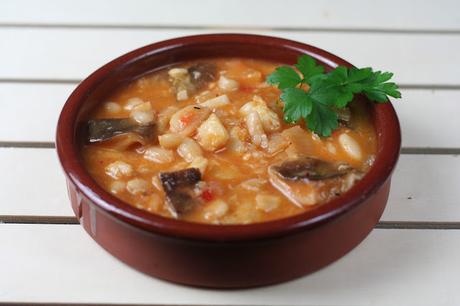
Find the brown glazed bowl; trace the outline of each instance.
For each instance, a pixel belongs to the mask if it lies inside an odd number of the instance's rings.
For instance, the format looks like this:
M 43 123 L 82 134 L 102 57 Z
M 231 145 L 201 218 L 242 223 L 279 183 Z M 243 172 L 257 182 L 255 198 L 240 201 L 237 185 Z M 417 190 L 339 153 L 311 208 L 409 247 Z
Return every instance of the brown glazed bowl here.
M 66 176 L 69 195 L 73 209 L 82 226 L 94 240 L 110 253 L 127 264 L 144 273 L 166 280 L 187 285 L 218 288 L 240 288 L 266 285 L 290 280 L 315 271 L 340 258 L 360 243 L 369 233 L 382 215 L 389 194 L 391 174 L 399 156 L 401 138 L 398 119 L 391 104 L 372 104 L 370 110 L 377 133 L 378 147 L 375 162 L 367 174 L 346 193 L 335 199 L 314 209 L 298 215 L 269 222 L 244 225 L 217 225 L 192 223 L 158 216 L 136 208 L 116 198 L 101 188 L 85 170 L 80 155 L 81 132 L 79 126 L 93 108 L 117 88 L 146 73 L 179 62 L 208 57 L 247 57 L 274 61 L 293 65 L 301 54 L 309 54 L 329 70 L 339 65 L 352 66 L 348 62 L 321 49 L 302 43 L 273 37 L 237 34 L 212 34 L 177 38 L 149 45 L 133 51 L 110 62 L 86 78 L 74 91 L 68 99 L 59 118 L 56 143 L 58 155 Z

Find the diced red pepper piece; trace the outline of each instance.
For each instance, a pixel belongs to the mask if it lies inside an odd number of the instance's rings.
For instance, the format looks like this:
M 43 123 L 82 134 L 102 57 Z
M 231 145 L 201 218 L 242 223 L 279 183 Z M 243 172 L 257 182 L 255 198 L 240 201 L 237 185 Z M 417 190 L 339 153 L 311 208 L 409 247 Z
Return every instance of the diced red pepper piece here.
M 211 190 L 207 189 L 206 190 L 205 189 L 201 195 L 201 197 L 202 197 L 204 201 L 208 202 L 213 200 L 214 198 L 214 196 Z
M 251 93 L 253 92 L 255 88 L 253 87 L 242 86 L 241 88 L 240 86 L 240 91 L 247 93 Z
M 193 113 L 189 113 L 185 115 L 180 118 L 179 121 L 185 126 L 186 126 L 194 119 L 192 118 L 196 115 Z

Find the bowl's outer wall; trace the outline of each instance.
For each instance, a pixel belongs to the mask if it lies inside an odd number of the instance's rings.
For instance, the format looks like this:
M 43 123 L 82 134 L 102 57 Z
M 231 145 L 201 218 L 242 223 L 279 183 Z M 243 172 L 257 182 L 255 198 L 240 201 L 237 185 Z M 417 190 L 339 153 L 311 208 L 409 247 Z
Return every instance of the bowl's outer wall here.
M 398 120 L 391 104 L 374 106 L 372 112 L 378 134 L 379 146 L 376 161 L 368 174 L 347 193 L 336 199 L 304 214 L 269 222 L 244 226 L 217 226 L 193 224 L 160 217 L 134 208 L 105 192 L 87 173 L 82 165 L 79 153 L 79 123 L 87 117 L 89 111 L 116 88 L 144 72 L 160 68 L 166 65 L 196 58 L 216 56 L 243 56 L 259 58 L 292 64 L 300 53 L 308 53 L 330 69 L 338 64 L 350 65 L 345 61 L 317 48 L 295 42 L 269 37 L 233 34 L 229 35 L 205 35 L 181 38 L 144 47 L 121 57 L 102 67 L 82 82 L 69 98 L 61 114 L 58 125 L 56 144 L 59 157 L 66 175 L 70 199 L 75 213 L 87 232 L 105 249 L 126 263 L 145 273 L 164 279 L 188 285 L 222 288 L 236 288 L 258 286 L 284 281 L 315 271 L 341 257 L 365 238 L 379 220 L 387 201 L 389 190 L 391 173 L 397 161 L 401 140 Z
M 187 285 L 216 288 L 242 288 L 266 285 L 294 279 L 317 270 L 343 256 L 363 240 L 380 218 L 386 204 L 390 187 L 390 178 L 379 191 L 365 200 L 357 207 L 320 226 L 288 235 L 252 241 L 232 242 L 217 242 L 175 238 L 148 232 L 116 219 L 95 205 L 72 184 L 68 185 L 69 194 L 74 212 L 89 235 L 110 253 L 129 265 L 147 274 L 171 281 Z

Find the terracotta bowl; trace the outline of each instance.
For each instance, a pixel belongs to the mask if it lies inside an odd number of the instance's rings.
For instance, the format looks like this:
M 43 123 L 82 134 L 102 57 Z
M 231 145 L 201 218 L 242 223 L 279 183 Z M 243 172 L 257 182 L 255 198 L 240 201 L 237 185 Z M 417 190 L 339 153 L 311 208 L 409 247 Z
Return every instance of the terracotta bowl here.
M 116 198 L 101 188 L 92 178 L 84 168 L 80 154 L 81 133 L 79 126 L 93 108 L 117 88 L 149 72 L 179 62 L 208 57 L 247 57 L 274 61 L 293 65 L 301 53 L 309 54 L 328 69 L 334 68 L 338 65 L 351 66 L 348 62 L 321 49 L 302 43 L 273 37 L 237 34 L 213 34 L 183 37 L 152 44 L 133 51 L 110 62 L 86 78 L 74 91 L 68 99 L 59 118 L 56 142 L 58 155 L 66 176 L 69 195 L 73 209 L 81 224 L 90 236 L 107 251 L 122 261 L 140 271 L 162 279 L 187 285 L 220 288 L 239 288 L 266 285 L 290 280 L 313 272 L 340 258 L 360 243 L 369 233 L 382 215 L 389 194 L 391 174 L 399 156 L 401 138 L 398 119 L 391 104 L 371 105 L 370 110 L 378 136 L 378 150 L 374 164 L 366 175 L 351 190 L 332 201 L 304 213 L 275 221 L 246 225 L 218 225 L 198 224 L 161 217 L 133 207 Z

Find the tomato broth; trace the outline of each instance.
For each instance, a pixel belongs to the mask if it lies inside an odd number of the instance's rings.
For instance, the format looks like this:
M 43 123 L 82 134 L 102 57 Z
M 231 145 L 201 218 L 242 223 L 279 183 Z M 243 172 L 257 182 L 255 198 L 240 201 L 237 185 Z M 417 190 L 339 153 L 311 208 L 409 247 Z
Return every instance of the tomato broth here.
M 304 121 L 293 124 L 283 121 L 283 103 L 280 99 L 280 90 L 264 81 L 280 64 L 266 61 L 240 58 L 214 58 L 181 63 L 146 75 L 117 90 L 91 112 L 88 123 L 88 141 L 81 149 L 85 167 L 92 177 L 106 190 L 132 206 L 163 216 L 194 222 L 218 224 L 243 224 L 273 220 L 297 214 L 312 209 L 346 192 L 363 176 L 372 164 L 376 151 L 376 136 L 366 103 L 355 101 L 338 113 L 340 125 L 330 137 L 320 137 L 308 130 Z

